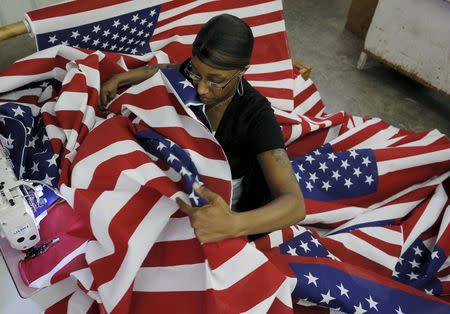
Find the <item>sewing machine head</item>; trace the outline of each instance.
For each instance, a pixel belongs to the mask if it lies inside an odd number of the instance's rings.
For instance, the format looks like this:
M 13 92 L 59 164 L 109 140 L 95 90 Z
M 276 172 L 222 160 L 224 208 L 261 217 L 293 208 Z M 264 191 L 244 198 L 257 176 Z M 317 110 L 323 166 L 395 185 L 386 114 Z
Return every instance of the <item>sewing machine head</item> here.
M 34 186 L 31 182 L 24 180 L 18 180 L 14 173 L 12 164 L 8 157 L 7 151 L 0 146 L 0 236 L 5 237 L 13 248 L 20 250 L 26 250 L 31 248 L 37 244 L 40 240 L 38 226 L 34 214 L 34 210 L 39 203 L 39 199 L 42 195 L 42 186 Z

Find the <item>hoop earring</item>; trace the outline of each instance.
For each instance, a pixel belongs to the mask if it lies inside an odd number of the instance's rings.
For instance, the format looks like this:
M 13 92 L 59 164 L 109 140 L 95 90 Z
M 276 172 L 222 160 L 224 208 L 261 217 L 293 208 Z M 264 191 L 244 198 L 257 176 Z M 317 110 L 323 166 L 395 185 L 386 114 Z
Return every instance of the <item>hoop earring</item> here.
M 243 96 L 243 88 L 242 75 L 240 78 L 239 84 L 238 82 L 237 92 L 239 96 Z

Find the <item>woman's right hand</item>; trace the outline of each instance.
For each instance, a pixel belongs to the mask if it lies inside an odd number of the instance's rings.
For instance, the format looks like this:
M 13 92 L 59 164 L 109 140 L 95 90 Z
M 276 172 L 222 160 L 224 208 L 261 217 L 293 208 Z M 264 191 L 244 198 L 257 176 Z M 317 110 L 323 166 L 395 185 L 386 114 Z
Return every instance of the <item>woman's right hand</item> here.
M 118 87 L 119 87 L 119 80 L 115 77 L 113 75 L 113 77 L 109 79 L 109 80 L 102 84 L 100 94 L 100 104 L 99 108 L 103 111 L 106 110 L 106 106 L 108 102 L 116 96 Z

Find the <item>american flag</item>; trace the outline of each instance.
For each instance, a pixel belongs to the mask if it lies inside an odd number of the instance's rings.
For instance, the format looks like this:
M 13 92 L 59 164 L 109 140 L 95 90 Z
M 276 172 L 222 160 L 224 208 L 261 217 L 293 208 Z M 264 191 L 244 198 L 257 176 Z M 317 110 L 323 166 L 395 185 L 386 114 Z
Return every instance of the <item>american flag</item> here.
M 86 312 L 156 312 L 293 313 L 292 298 L 305 313 L 309 304 L 314 311 L 362 313 L 373 311 L 415 313 L 408 306 L 409 302 L 424 302 L 429 310 L 448 312 L 449 303 L 428 294 L 425 289 L 441 296 L 448 295 L 448 199 L 449 139 L 437 131 L 415 133 L 397 129 L 378 119 L 364 119 L 343 113 L 323 115 L 323 106 L 312 82 L 293 77 L 284 29 L 267 33 L 268 28 L 259 26 L 272 23 L 271 18 L 282 18 L 280 1 L 174 1 L 160 6 L 158 26 L 170 25 L 154 31 L 150 46 L 162 50 L 139 56 L 87 50 L 65 46 L 55 46 L 20 60 L 0 75 L 0 94 L 1 99 L 38 105 L 53 152 L 58 152 L 60 172 L 59 191 L 66 201 L 53 207 L 41 224 L 42 240 L 60 237 L 61 241 L 39 257 L 21 264 L 22 273 L 27 282 L 36 287 L 43 287 L 70 276 L 76 280 L 80 289 L 50 309 L 49 313 L 67 313 L 74 305 Z M 153 78 L 125 90 L 109 105 L 111 114 L 105 118 L 97 109 L 99 83 L 111 75 L 149 62 L 181 60 L 188 54 L 191 40 L 202 23 L 218 12 L 233 10 L 232 6 L 252 9 L 231 11 L 242 15 L 256 30 L 264 30 L 257 43 L 277 48 L 258 51 L 247 79 L 271 99 L 305 196 L 312 172 L 323 173 L 322 181 L 333 180 L 331 166 L 339 167 L 357 153 L 353 167 L 364 167 L 364 156 L 373 163 L 367 176 L 374 173 L 378 179 L 375 190 L 351 189 L 341 196 L 321 182 L 312 187 L 322 192 L 305 197 L 308 214 L 304 223 L 309 228 L 295 226 L 274 232 L 252 243 L 237 239 L 202 245 L 196 240 L 187 218 L 179 211 L 173 199 L 179 196 L 195 205 L 197 200 L 190 187 L 191 180 L 201 181 L 229 202 L 231 197 L 230 172 L 221 148 L 203 123 L 201 104 L 197 103 L 191 87 L 175 72 L 160 72 Z M 421 263 L 421 284 L 415 286 L 409 281 L 400 282 L 411 270 L 401 269 L 399 263 L 409 264 L 418 275 L 409 254 L 417 245 L 429 262 L 416 258 L 415 263 Z M 71 3 L 46 9 L 50 17 L 75 14 Z M 254 5 L 274 4 L 277 11 L 256 11 Z M 332 153 L 342 159 L 334 165 L 316 153 L 325 158 Z M 354 184 L 357 177 L 352 168 L 346 175 Z M 382 298 L 389 293 L 402 296 L 398 300 Z M 346 189 L 345 180 L 339 177 L 341 185 L 333 188 Z M 77 12 L 87 11 L 83 0 Z M 45 20 L 46 10 L 41 10 L 40 20 Z M 34 81 L 39 88 L 27 88 Z M 300 164 L 309 173 L 305 176 L 300 168 Z M 198 18 L 202 11 L 207 17 Z M 419 243 L 428 248 L 429 255 Z

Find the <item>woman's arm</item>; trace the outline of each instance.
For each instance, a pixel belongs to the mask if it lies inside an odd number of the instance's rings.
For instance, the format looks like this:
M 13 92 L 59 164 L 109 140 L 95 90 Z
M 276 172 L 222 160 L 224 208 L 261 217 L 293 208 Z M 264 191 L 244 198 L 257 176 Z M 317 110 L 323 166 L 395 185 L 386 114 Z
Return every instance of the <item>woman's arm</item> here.
M 303 197 L 286 152 L 284 149 L 275 149 L 259 154 L 257 157 L 269 187 L 274 197 L 273 201 L 259 208 L 245 212 L 233 212 L 222 198 L 217 194 L 204 187 L 195 186 L 195 191 L 209 203 L 201 208 L 194 208 L 179 199 L 176 200 L 182 211 L 189 215 L 191 224 L 198 239 L 203 243 L 216 242 L 224 239 L 273 231 L 292 225 L 304 219 L 305 215 L 305 207 Z
M 107 102 L 116 96 L 118 88 L 123 86 L 136 84 L 141 82 L 153 76 L 159 69 L 168 68 L 174 68 L 179 69 L 180 65 L 178 64 L 158 64 L 154 65 L 149 65 L 130 70 L 129 71 L 117 74 L 112 77 L 102 85 L 100 93 L 101 106 L 106 106 Z

